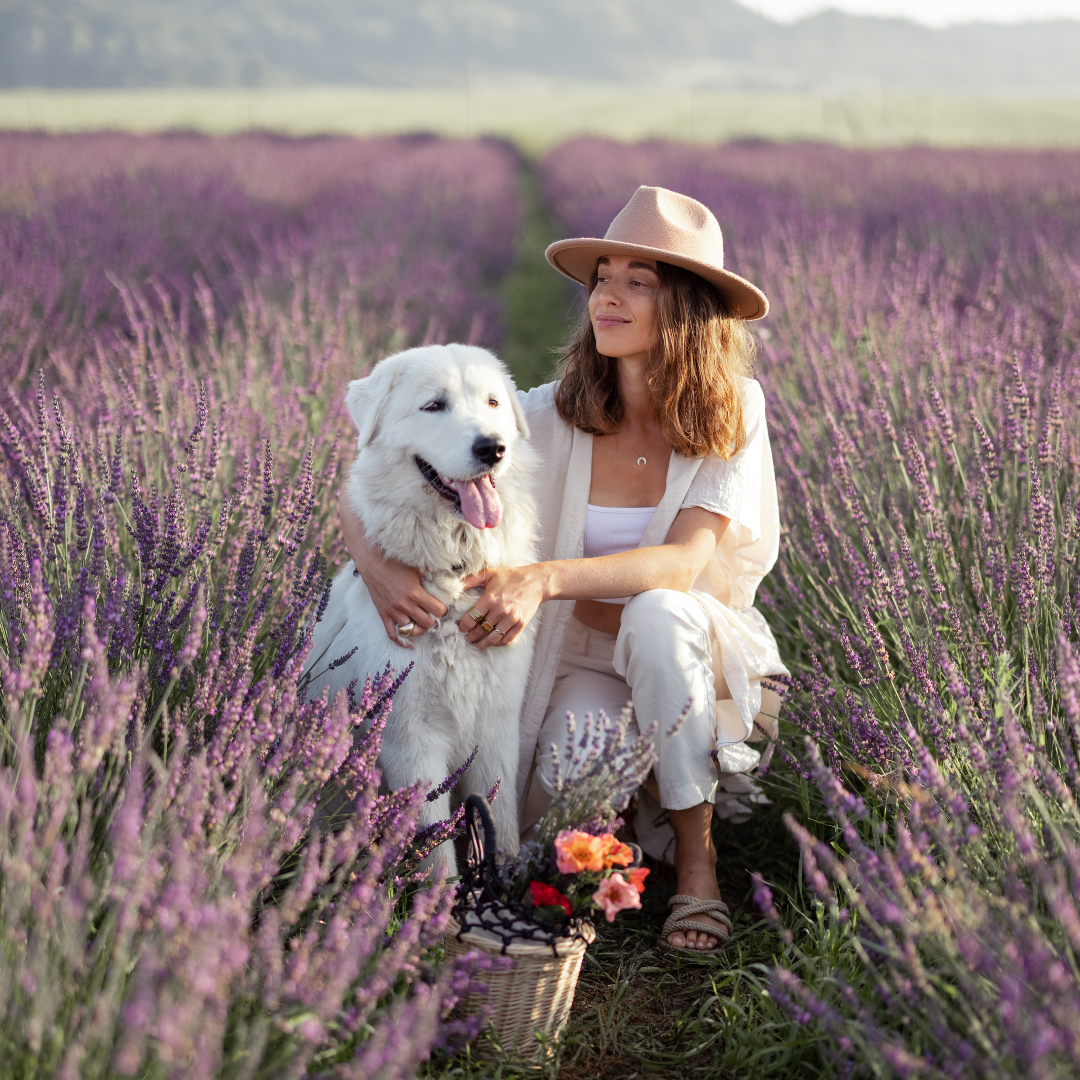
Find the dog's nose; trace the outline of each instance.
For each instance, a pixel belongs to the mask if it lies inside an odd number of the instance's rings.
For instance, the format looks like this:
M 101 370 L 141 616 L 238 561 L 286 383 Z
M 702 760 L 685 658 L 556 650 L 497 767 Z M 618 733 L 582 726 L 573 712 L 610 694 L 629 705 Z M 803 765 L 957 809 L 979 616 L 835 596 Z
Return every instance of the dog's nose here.
M 475 457 L 486 465 L 491 466 L 503 458 L 506 450 L 506 445 L 498 439 L 490 437 L 477 437 L 472 446 L 472 451 Z

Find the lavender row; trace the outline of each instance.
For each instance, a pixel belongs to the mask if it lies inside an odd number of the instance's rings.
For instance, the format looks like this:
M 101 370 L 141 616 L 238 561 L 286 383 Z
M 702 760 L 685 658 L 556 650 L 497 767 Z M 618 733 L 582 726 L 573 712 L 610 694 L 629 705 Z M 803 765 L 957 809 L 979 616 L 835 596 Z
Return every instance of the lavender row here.
M 449 1014 L 486 964 L 475 956 L 440 972 L 429 957 L 447 922 L 450 897 L 442 883 L 424 883 L 420 860 L 446 833 L 417 831 L 423 788 L 379 794 L 378 740 L 401 673 L 377 672 L 336 700 L 308 699 L 301 673 L 329 579 L 344 557 L 336 526 L 336 498 L 354 434 L 341 393 L 388 341 L 452 332 L 410 322 L 409 308 L 471 322 L 484 316 L 483 292 L 461 311 L 449 288 L 470 292 L 469 243 L 487 252 L 490 273 L 504 260 L 517 210 L 508 155 L 488 147 L 386 144 L 387 155 L 428 154 L 430 191 L 416 205 L 408 189 L 340 187 L 323 205 L 309 191 L 302 209 L 319 226 L 259 235 L 265 212 L 245 197 L 215 203 L 218 179 L 199 189 L 200 147 L 215 170 L 221 144 L 189 139 L 190 171 L 101 180 L 81 174 L 30 187 L 35 206 L 5 210 L 5 226 L 26 239 L 66 204 L 71 225 L 11 255 L 0 302 L 0 350 L 8 376 L 0 403 L 0 625 L 0 1059 L 24 1076 L 410 1076 L 436 1045 L 451 1045 L 477 1027 Z M 38 284 L 63 278 L 76 260 L 83 279 L 66 310 L 50 309 Z M 249 263 L 206 265 L 241 235 L 259 239 Z M 306 149 L 255 140 L 281 168 Z M 95 293 L 114 237 L 126 237 L 110 281 Z M 363 243 L 371 234 L 398 248 L 382 263 Z M 107 174 L 101 145 L 89 140 L 88 158 Z M 342 145 L 337 184 L 356 154 Z M 186 234 L 163 228 L 175 208 Z M 121 152 L 148 144 L 116 137 Z M 490 228 L 471 231 L 470 213 Z
M 462 340 L 498 345 L 502 328 L 494 288 L 509 266 L 520 217 L 516 188 L 516 157 L 505 145 L 417 138 L 361 140 L 334 137 L 288 140 L 262 134 L 215 139 L 192 135 L 136 136 L 113 133 L 60 136 L 0 133 L 0 324 L 20 332 L 3 357 L 4 375 L 21 379 L 47 356 L 62 352 L 77 366 L 97 339 L 123 335 L 128 321 L 114 281 L 138 286 L 157 313 L 171 306 L 180 324 L 198 336 L 207 330 L 198 301 L 200 282 L 212 298 L 218 323 L 258 301 L 284 301 L 298 280 L 313 275 L 339 286 L 345 313 L 361 316 L 380 347 L 389 341 Z
M 775 777 L 813 811 L 788 825 L 800 851 L 805 895 L 775 900 L 762 880 L 757 899 L 780 936 L 771 996 L 796 1022 L 818 1026 L 820 1054 L 838 1075 L 1066 1076 L 1080 1065 L 1074 1019 L 1080 1004 L 1080 766 L 1078 551 L 1080 532 L 1080 157 L 1075 153 L 848 151 L 817 146 L 631 147 L 586 140 L 555 150 L 544 163 L 547 198 L 575 234 L 599 235 L 638 183 L 657 183 L 691 193 L 712 207 L 725 230 L 730 266 L 764 287 L 775 309 L 760 329 L 759 374 L 767 395 L 784 530 L 780 563 L 758 595 L 795 675 L 787 689 L 783 769 Z

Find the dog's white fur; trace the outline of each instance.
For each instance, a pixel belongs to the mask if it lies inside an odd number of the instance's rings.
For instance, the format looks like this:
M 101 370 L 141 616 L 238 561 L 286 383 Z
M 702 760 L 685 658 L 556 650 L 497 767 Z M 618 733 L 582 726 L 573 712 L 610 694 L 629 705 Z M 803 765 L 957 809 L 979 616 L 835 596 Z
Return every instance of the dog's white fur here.
M 489 351 L 456 344 L 411 349 L 381 361 L 368 377 L 350 382 L 346 402 L 358 430 L 358 454 L 346 484 L 349 501 L 363 522 L 366 536 L 392 558 L 422 571 L 423 588 L 447 604 L 448 612 L 407 651 L 390 642 L 366 587 L 350 561 L 334 580 L 327 609 L 316 627 L 307 666 L 313 673 L 309 697 L 329 686 L 331 696 L 389 664 L 399 670 L 412 660 L 414 667 L 397 693 L 383 737 L 380 764 L 386 783 L 395 789 L 416 781 L 438 783 L 479 750 L 461 785 L 468 792 L 485 792 L 501 777 L 501 790 L 492 807 L 500 846 L 510 852 L 518 849 L 516 798 L 519 715 L 533 648 L 532 626 L 509 645 L 479 651 L 457 627 L 482 590 L 463 591 L 461 578 L 484 568 L 535 562 L 537 518 L 531 488 L 536 457 L 527 442 L 528 428 L 507 370 Z M 419 455 L 445 477 L 468 479 L 489 472 L 502 501 L 504 517 L 496 528 L 477 529 L 425 480 L 415 460 Z M 472 452 L 476 437 L 493 437 L 506 444 L 505 456 L 490 468 Z M 424 805 L 422 826 L 450 816 L 449 794 Z M 453 844 L 445 843 L 434 856 L 456 873 Z M 327 665 L 356 647 L 355 655 L 331 672 Z M 440 411 L 421 411 L 436 400 L 446 403 Z

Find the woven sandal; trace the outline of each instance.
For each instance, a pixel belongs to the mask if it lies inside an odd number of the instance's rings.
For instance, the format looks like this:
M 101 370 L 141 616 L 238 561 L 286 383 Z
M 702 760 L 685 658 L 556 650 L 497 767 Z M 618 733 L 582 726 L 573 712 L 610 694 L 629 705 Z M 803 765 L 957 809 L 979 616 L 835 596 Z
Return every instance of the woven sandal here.
M 729 908 L 722 901 L 704 900 L 685 894 L 676 894 L 669 899 L 668 907 L 681 906 L 678 912 L 673 911 L 665 920 L 658 943 L 661 950 L 693 957 L 709 957 L 719 955 L 727 941 L 732 927 Z M 685 933 L 691 930 L 717 938 L 719 943 L 710 950 L 673 946 L 668 940 L 670 934 L 677 931 Z M 692 916 L 705 914 L 721 923 L 722 927 L 713 926 L 696 920 Z

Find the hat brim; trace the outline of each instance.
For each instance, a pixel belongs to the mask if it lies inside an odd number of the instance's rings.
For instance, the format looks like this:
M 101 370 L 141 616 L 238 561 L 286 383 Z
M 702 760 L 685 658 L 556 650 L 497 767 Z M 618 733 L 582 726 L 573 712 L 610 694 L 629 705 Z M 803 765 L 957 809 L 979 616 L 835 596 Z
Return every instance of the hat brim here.
M 674 265 L 698 274 L 717 288 L 734 316 L 745 321 L 753 321 L 765 317 L 769 310 L 769 303 L 764 293 L 750 282 L 737 275 L 718 267 L 665 250 L 631 243 L 590 238 L 575 238 L 552 243 L 545 251 L 546 260 L 563 275 L 587 287 L 600 257 L 607 255 L 633 255 Z

